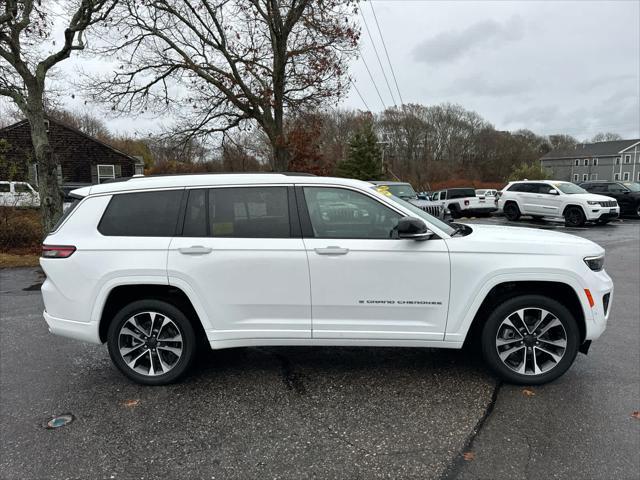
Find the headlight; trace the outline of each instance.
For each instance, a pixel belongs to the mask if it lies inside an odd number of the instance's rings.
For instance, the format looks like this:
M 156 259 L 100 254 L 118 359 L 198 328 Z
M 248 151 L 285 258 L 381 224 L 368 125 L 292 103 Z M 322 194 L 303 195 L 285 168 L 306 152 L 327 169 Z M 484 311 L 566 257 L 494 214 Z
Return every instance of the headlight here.
M 593 271 L 600 271 L 603 269 L 604 265 L 604 261 L 605 255 L 600 255 L 602 256 L 592 257 L 586 257 L 585 256 L 584 261 L 589 268 Z
M 601 203 L 598 201 L 588 201 L 586 202 L 590 205 L 598 205 Z

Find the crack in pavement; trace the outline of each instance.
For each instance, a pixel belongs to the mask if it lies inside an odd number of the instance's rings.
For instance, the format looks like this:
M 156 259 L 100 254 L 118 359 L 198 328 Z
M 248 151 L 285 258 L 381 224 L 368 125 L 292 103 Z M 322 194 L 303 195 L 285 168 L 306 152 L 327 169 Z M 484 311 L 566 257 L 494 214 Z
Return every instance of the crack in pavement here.
M 285 355 L 262 348 L 257 348 L 255 349 L 270 356 L 279 361 L 281 369 L 281 375 L 283 382 L 288 390 L 293 391 L 301 396 L 306 394 L 306 389 L 302 380 L 298 374 L 294 370 L 291 361 Z
M 490 401 L 483 415 L 479 420 L 466 440 L 461 450 L 456 455 L 452 461 L 444 471 L 440 477 L 440 480 L 453 480 L 457 478 L 465 462 L 463 454 L 471 450 L 475 440 L 480 433 L 485 423 L 490 416 L 494 409 L 500 389 L 502 385 L 502 381 L 497 381 Z

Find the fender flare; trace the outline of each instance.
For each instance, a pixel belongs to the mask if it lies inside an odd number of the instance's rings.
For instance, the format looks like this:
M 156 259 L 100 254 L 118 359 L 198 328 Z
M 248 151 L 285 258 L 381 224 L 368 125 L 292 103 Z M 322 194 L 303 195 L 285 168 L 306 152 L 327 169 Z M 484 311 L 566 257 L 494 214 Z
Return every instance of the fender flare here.
M 505 283 L 520 282 L 547 282 L 562 283 L 568 285 L 576 294 L 580 302 L 584 316 L 585 322 L 593 321 L 593 313 L 586 307 L 588 300 L 584 291 L 584 286 L 579 276 L 566 273 L 549 272 L 541 275 L 542 272 L 517 273 L 497 273 L 485 279 L 483 283 L 478 287 L 467 304 L 464 310 L 466 312 L 462 320 L 455 329 L 450 319 L 448 319 L 445 335 L 445 341 L 464 341 L 475 318 L 482 304 L 489 293 L 495 286 Z

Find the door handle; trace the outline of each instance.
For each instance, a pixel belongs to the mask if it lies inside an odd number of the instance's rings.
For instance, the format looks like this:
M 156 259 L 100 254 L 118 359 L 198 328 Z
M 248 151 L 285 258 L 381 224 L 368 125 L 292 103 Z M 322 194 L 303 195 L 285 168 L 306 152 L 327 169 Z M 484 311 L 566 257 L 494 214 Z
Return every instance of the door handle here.
M 330 247 L 320 248 L 315 248 L 314 250 L 317 254 L 322 255 L 344 255 L 348 253 L 349 249 L 348 248 L 344 248 L 337 246 L 328 246 Z
M 211 248 L 206 247 L 202 246 L 190 246 L 192 247 L 179 248 L 178 250 L 181 254 L 192 255 L 198 255 L 207 254 L 211 253 L 213 249 Z

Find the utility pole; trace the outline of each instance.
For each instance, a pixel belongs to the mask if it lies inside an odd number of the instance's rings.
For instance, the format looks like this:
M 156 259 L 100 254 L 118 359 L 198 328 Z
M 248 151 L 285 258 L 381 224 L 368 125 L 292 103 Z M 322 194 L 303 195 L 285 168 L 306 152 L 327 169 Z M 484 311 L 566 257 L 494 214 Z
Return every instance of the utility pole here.
M 384 157 L 385 159 L 385 149 L 386 145 L 388 145 L 391 143 L 388 141 L 379 141 L 375 143 L 379 144 L 377 145 L 381 145 L 381 173 L 384 175 L 386 173 L 385 168 Z

